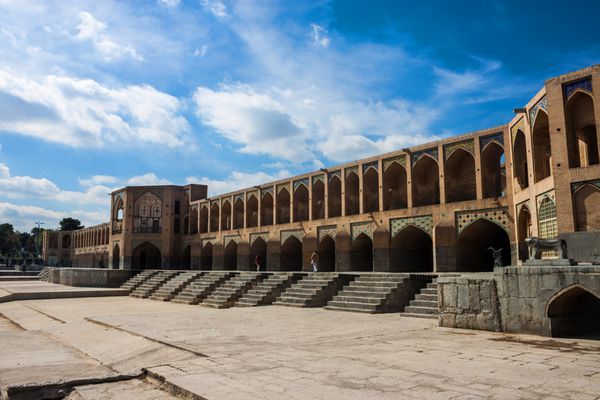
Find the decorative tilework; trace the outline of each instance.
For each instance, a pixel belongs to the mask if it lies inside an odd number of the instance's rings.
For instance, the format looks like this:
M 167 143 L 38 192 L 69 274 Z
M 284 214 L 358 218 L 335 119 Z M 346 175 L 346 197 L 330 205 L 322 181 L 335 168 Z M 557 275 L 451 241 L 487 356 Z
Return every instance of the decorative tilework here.
M 233 200 L 234 203 L 238 201 L 236 200 L 241 200 L 243 203 L 244 199 L 244 193 L 242 193 L 234 195 Z
M 525 133 L 525 125 L 524 118 L 521 118 L 515 125 L 511 127 L 511 133 L 513 144 L 515 140 L 515 138 L 519 130 Z
M 457 230 L 459 234 L 466 228 L 479 219 L 485 219 L 495 223 L 504 229 L 508 233 L 510 234 L 510 218 L 507 206 L 495 208 L 475 210 L 457 211 L 455 214 Z
M 213 246 L 216 242 L 216 238 L 214 237 L 210 237 L 212 238 L 205 238 L 201 239 L 201 247 L 204 248 L 204 247 L 207 243 L 211 243 Z
M 494 134 L 480 137 L 480 151 L 483 151 L 488 144 L 492 142 L 495 142 L 501 146 L 504 147 L 504 141 L 503 132 L 499 132 Z
M 533 127 L 535 123 L 535 120 L 538 114 L 540 109 L 545 111 L 547 114 L 547 100 L 545 96 L 542 99 L 532 107 L 529 112 L 530 118 L 530 126 Z
M 367 173 L 368 170 L 372 168 L 373 170 L 374 168 L 375 172 L 378 172 L 378 163 L 376 160 L 375 162 L 367 163 L 362 165 L 363 175 Z
M 358 177 L 358 166 L 353 166 L 345 169 L 345 177 L 348 178 L 348 177 L 351 173 L 355 173 Z
M 289 184 L 286 183 L 286 184 L 277 185 L 277 194 L 278 194 L 284 189 L 286 189 L 289 193 Z
M 369 220 L 365 222 L 357 222 L 351 224 L 351 237 L 353 242 L 359 235 L 363 233 L 373 240 L 373 233 L 375 229 L 375 224 Z
M 433 231 L 433 220 L 432 215 L 427 215 L 425 216 L 421 216 L 390 219 L 390 233 L 392 238 L 406 227 L 411 225 L 421 229 L 427 233 L 432 237 Z
M 296 238 L 300 241 L 302 242 L 304 235 L 304 230 L 300 229 L 295 229 L 297 230 L 285 230 L 280 232 L 280 241 L 281 245 L 282 245 L 292 236 Z
M 394 157 L 386 159 L 383 160 L 383 168 L 384 172 L 386 171 L 388 167 L 390 167 L 393 163 L 397 163 L 403 167 L 406 168 L 406 156 L 407 155 L 404 154 Z
M 268 243 L 268 237 L 269 233 L 267 232 L 261 232 L 259 233 L 251 233 L 250 236 L 250 246 L 252 246 L 252 245 L 256 239 L 260 238 L 264 240 L 266 244 L 267 241 Z
M 316 175 L 312 176 L 312 185 L 314 185 L 317 181 L 321 181 L 324 185 L 325 183 L 325 174 L 318 174 L 320 175 Z
M 437 146 L 436 148 L 428 149 L 412 153 L 412 166 L 414 166 L 419 159 L 424 156 L 427 155 L 431 157 L 437 162 L 438 160 L 438 151 Z
M 256 197 L 254 198 L 258 199 L 258 191 L 253 191 L 251 192 L 247 192 L 246 195 L 246 199 L 250 199 L 252 197 Z
M 581 187 L 587 184 L 590 184 L 600 189 L 600 180 L 594 180 L 590 181 L 585 181 L 573 183 L 572 182 L 571 187 L 572 193 L 574 193 Z
M 564 97 L 565 100 L 567 100 L 579 89 L 591 93 L 593 92 L 592 83 L 591 78 L 587 78 L 582 80 L 567 83 L 563 85 Z
M 212 208 L 212 207 L 216 205 L 216 206 L 220 208 L 220 201 L 218 200 L 214 200 L 210 202 L 211 210 Z
M 300 185 L 304 185 L 308 190 L 309 184 L 309 178 L 302 178 L 304 179 L 296 180 L 293 184 L 294 192 L 297 190 Z
M 265 196 L 267 194 L 271 194 L 272 197 L 273 195 L 273 187 L 267 187 L 269 188 L 265 188 L 261 189 L 261 198 Z
M 318 234 L 318 242 L 319 242 L 326 236 L 330 236 L 333 240 L 337 234 L 337 225 L 328 225 L 326 226 L 321 226 L 317 228 Z
M 447 161 L 450 156 L 453 152 L 459 148 L 465 150 L 474 155 L 474 142 L 471 138 L 463 141 L 452 143 L 447 144 L 443 146 L 444 154 L 444 160 Z
M 225 247 L 230 243 L 228 242 L 235 241 L 233 242 L 238 243 L 242 240 L 241 239 L 239 235 L 228 235 L 223 237 L 223 246 Z

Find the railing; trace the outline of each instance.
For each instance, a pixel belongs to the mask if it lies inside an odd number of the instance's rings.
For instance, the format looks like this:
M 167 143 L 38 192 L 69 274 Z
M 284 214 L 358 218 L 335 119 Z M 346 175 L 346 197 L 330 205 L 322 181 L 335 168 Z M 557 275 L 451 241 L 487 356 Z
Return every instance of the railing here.
M 133 233 L 161 233 L 161 227 L 155 227 L 149 226 L 151 227 L 135 227 L 133 231 Z

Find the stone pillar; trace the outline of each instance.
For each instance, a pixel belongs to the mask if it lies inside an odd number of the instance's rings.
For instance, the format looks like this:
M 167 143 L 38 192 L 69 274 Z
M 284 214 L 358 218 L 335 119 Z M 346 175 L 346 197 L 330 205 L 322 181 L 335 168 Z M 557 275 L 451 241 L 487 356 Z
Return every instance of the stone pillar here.
M 443 146 L 442 144 L 438 144 L 438 155 L 437 159 L 438 165 L 439 191 L 440 190 L 439 196 L 440 200 L 440 204 L 446 204 L 445 177 L 445 158 Z
M 364 164 L 359 164 L 357 172 L 358 172 L 359 184 L 359 190 L 358 194 L 359 198 L 359 214 L 363 214 L 364 212 L 364 171 Z
M 346 216 L 346 207 L 345 192 L 346 172 L 344 168 L 343 167 L 340 171 L 341 189 L 341 195 L 340 193 L 341 199 L 340 198 L 341 205 L 341 216 Z
M 434 272 L 455 272 L 457 269 L 456 261 L 457 257 L 456 236 L 456 229 L 453 222 L 440 222 L 434 229 L 433 245 L 434 251 Z
M 237 260 L 237 270 L 244 271 L 250 271 L 250 258 L 249 260 L 250 247 L 249 242 L 244 240 L 238 243 Z
M 382 159 L 378 159 L 377 164 L 378 162 L 378 200 L 379 202 L 378 209 L 381 212 L 385 211 L 384 210 L 383 189 L 383 161 Z
M 473 141 L 474 139 L 474 150 L 475 172 L 476 194 L 476 199 L 483 199 L 483 180 L 481 168 L 482 162 L 482 156 L 481 152 L 479 136 L 474 136 Z
M 257 219 L 257 227 L 258 227 L 262 226 L 262 222 L 261 218 L 262 214 L 262 191 L 259 187 L 258 189 L 257 196 L 257 205 L 258 203 L 257 210 L 257 214 L 258 212 Z
M 413 207 L 413 193 L 412 186 L 413 182 L 412 175 L 412 157 L 410 154 L 406 154 L 405 163 L 406 168 L 407 184 L 407 208 L 409 209 Z
M 223 270 L 224 267 L 223 262 L 224 264 L 223 254 L 224 250 L 223 247 L 222 242 L 214 242 L 213 245 L 212 269 L 215 270 Z
M 342 230 L 336 235 L 335 240 L 335 272 L 344 272 L 350 270 L 350 259 L 351 239 L 348 233 Z
M 325 219 L 329 218 L 329 193 L 328 189 L 329 185 L 329 179 L 328 172 L 324 172 L 324 217 Z
M 316 236 L 312 235 L 304 235 L 302 242 L 302 251 L 303 255 L 302 270 L 305 271 L 312 271 L 311 261 L 312 253 L 317 250 L 318 245 Z
M 268 239 L 267 244 L 267 263 L 266 267 L 267 271 L 280 271 L 280 253 L 281 245 L 279 240 Z
M 379 226 L 373 233 L 373 272 L 390 272 L 390 260 L 389 253 L 390 239 L 390 235 L 387 229 L 383 226 Z
M 310 222 L 313 218 L 313 191 L 312 176 L 309 176 L 308 179 L 308 219 Z

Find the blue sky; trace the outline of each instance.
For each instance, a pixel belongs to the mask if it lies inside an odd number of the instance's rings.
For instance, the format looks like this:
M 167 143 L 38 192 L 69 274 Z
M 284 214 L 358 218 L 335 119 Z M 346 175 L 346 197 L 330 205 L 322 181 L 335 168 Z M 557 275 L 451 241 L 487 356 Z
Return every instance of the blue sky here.
M 598 1 L 559 2 L 403 1 L 227 1 L 223 0 L 65 1 L 0 0 L 0 222 L 10 222 L 21 230 L 30 230 L 36 220 L 54 228 L 63 216 L 75 216 L 89 226 L 108 219 L 109 192 L 124 185 L 206 183 L 213 195 L 326 166 L 508 122 L 513 108 L 522 106 L 542 86 L 544 79 L 600 62 L 600 35 L 597 28 Z

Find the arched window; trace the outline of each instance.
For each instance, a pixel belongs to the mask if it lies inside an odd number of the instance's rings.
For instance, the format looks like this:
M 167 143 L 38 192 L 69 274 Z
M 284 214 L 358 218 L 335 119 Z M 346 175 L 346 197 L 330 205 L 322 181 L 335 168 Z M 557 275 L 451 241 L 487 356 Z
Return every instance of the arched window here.
M 162 202 L 154 193 L 147 192 L 136 200 L 134 207 L 134 233 L 160 233 L 161 229 L 161 214 Z
M 539 237 L 544 238 L 555 238 L 558 236 L 557 221 L 557 216 L 555 203 L 548 197 L 545 197 L 540 204 L 538 215 Z

